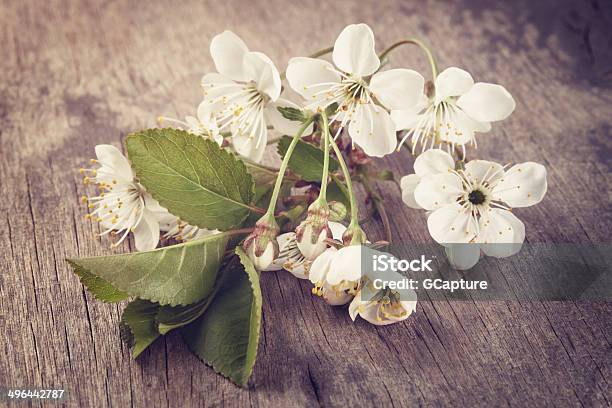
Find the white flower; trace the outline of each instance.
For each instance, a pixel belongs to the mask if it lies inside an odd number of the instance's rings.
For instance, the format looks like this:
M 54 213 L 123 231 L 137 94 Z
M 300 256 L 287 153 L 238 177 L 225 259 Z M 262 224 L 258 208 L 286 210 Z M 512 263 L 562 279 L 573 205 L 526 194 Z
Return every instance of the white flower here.
M 307 109 L 321 109 L 338 102 L 338 111 L 329 122 L 340 121 L 338 133 L 348 124 L 348 132 L 354 142 L 362 148 L 367 155 L 380 157 L 393 152 L 397 144 L 395 127 L 388 112 L 380 104 L 389 109 L 406 110 L 413 108 L 418 102 L 423 91 L 424 78 L 415 71 L 406 69 L 395 69 L 379 72 L 380 62 L 375 50 L 373 31 L 365 23 L 346 26 L 335 42 L 332 58 L 336 67 L 324 60 L 300 57 L 291 59 L 287 71 L 287 78 L 291 87 L 305 98 Z
M 201 83 L 204 90 L 204 102 L 208 104 L 220 131 L 231 131 L 234 149 L 241 155 L 257 162 L 261 160 L 267 143 L 268 125 L 272 125 L 279 132 L 292 135 L 298 131 L 300 123 L 284 119 L 276 107 L 283 106 L 295 106 L 295 104 L 281 98 L 281 81 L 279 73 L 272 61 L 264 53 L 250 51 L 242 40 L 235 34 L 229 31 L 225 31 L 212 39 L 210 51 L 218 73 L 211 73 L 204 76 Z
M 362 277 L 361 255 L 362 245 L 349 245 L 338 250 L 333 247 L 329 248 L 314 260 L 310 268 L 309 279 L 315 286 L 312 291 L 315 294 L 324 298 L 326 302 L 332 305 L 342 305 L 347 303 L 352 299 L 358 288 Z
M 475 145 L 475 132 L 488 132 L 491 127 L 490 122 L 500 121 L 508 117 L 515 110 L 515 101 L 507 90 L 500 85 L 487 83 L 475 83 L 471 75 L 464 70 L 451 66 L 439 74 L 435 80 L 435 94 L 428 98 L 422 94 L 420 103 L 411 109 L 392 110 L 391 115 L 397 130 L 407 129 L 408 131 L 400 145 L 410 136 L 413 149 L 420 143 L 423 151 L 429 143 L 431 147 L 444 142 L 452 146 L 458 145 L 464 148 L 466 143 L 471 142 Z
M 297 241 L 295 232 L 283 233 L 276 238 L 279 246 L 279 255 L 270 266 L 264 270 L 272 271 L 284 269 L 300 279 L 308 279 L 309 275 L 309 271 L 312 264 L 312 260 L 308 260 L 300 250 Z M 329 227 L 332 233 L 333 239 L 340 241 L 346 228 L 344 225 L 336 222 L 329 222 Z
M 376 289 L 370 280 L 357 293 L 349 306 L 349 315 L 354 322 L 358 315 L 370 323 L 377 325 L 386 325 L 399 322 L 406 319 L 416 310 L 417 300 L 417 296 L 415 291 L 410 289 L 403 289 L 399 291 L 388 289 Z M 405 278 L 396 272 L 391 272 L 391 278 L 387 277 L 386 280 L 398 282 Z
M 421 165 L 429 169 L 429 173 L 420 180 L 414 190 L 414 200 L 421 207 L 431 212 L 427 221 L 429 231 L 434 240 L 448 247 L 452 244 L 477 243 L 477 251 L 481 249 L 487 255 L 498 257 L 506 257 L 518 252 L 525 237 L 525 225 L 511 212 L 511 207 L 526 207 L 536 204 L 542 200 L 547 190 L 546 169 L 542 165 L 531 162 L 517 164 L 508 169 L 496 163 L 483 160 L 473 160 L 467 163 L 464 169 L 454 170 L 454 164 L 451 157 L 438 149 L 436 154 L 423 155 L 424 159 Z M 470 253 L 463 252 L 457 255 L 457 263 L 464 266 L 474 261 L 474 250 L 470 248 Z
M 196 113 L 197 117 L 191 116 L 186 116 L 185 121 L 181 121 L 176 119 L 164 117 L 159 117 L 157 121 L 161 124 L 165 121 L 178 124 L 186 128 L 191 133 L 202 137 L 206 139 L 214 140 L 217 144 L 221 145 L 223 142 L 223 138 L 219 131 L 219 129 L 210 104 L 204 100 L 199 105 Z
M 453 159 L 449 154 L 442 150 L 438 149 L 429 149 L 421 154 L 415 159 L 414 166 L 415 174 L 410 174 L 401 178 L 400 185 L 402 192 L 402 198 L 405 204 L 412 208 L 419 209 L 423 209 L 416 201 L 414 195 L 414 191 L 422 178 L 435 174 L 446 173 L 455 169 L 455 164 Z
M 164 209 L 155 201 L 134 178 L 134 174 L 128 161 L 117 148 L 111 145 L 97 145 L 95 149 L 97 160 L 92 159 L 92 163 L 99 163 L 100 167 L 96 169 L 80 169 L 80 174 L 86 174 L 83 180 L 85 184 L 95 183 L 100 191 L 98 196 L 92 197 L 83 196 L 82 200 L 89 203 L 89 207 L 92 211 L 86 217 L 98 221 L 105 230 L 100 235 L 112 234 L 122 236 L 112 246 L 116 246 L 123 242 L 130 232 L 134 234 L 136 249 L 140 251 L 154 249 L 158 244 L 160 232 L 158 213 Z

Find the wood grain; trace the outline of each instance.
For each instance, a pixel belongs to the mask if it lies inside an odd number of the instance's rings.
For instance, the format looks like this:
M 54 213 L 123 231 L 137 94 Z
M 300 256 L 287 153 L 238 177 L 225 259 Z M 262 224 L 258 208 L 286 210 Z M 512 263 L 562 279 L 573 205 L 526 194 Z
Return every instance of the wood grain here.
M 98 228 L 82 218 L 86 211 L 77 199 L 85 192 L 76 171 L 92 156 L 94 144 L 111 143 L 119 146 L 127 132 L 152 125 L 159 114 L 177 117 L 192 114 L 198 102 L 200 76 L 214 68 L 207 49 L 211 36 L 227 28 L 240 34 L 252 49 L 264 51 L 282 67 L 290 56 L 304 55 L 330 45 L 345 24 L 366 21 L 375 31 L 379 48 L 403 37 L 418 36 L 434 47 L 441 67 L 455 65 L 469 70 L 477 80 L 504 84 L 518 101 L 514 116 L 480 138 L 479 157 L 503 161 L 538 161 L 549 169 L 549 192 L 541 205 L 520 211 L 530 242 L 611 243 L 612 222 L 610 176 L 612 161 L 611 121 L 612 15 L 609 2 L 529 1 L 334 1 L 194 1 L 177 3 L 110 1 L 2 1 L 0 8 L 0 219 L 6 231 L 0 242 L 0 387 L 67 387 L 70 406 L 303 406 L 320 405 L 413 406 L 417 405 L 606 406 L 612 402 L 610 379 L 612 375 L 610 302 L 490 302 L 448 301 L 420 302 L 414 318 L 390 327 L 375 327 L 361 321 L 352 323 L 344 309 L 329 307 L 311 295 L 309 285 L 282 272 L 263 274 L 264 320 L 259 356 L 249 389 L 239 389 L 198 361 L 173 333 L 156 343 L 135 362 L 120 339 L 117 325 L 122 307 L 96 303 L 70 271 L 65 257 L 113 253 L 107 243 L 94 236 Z M 404 206 L 392 183 L 380 183 L 397 241 L 429 243 L 423 215 Z M 426 62 L 417 50 L 406 48 L 394 55 L 393 63 L 428 72 Z M 403 175 L 412 171 L 412 159 L 405 151 L 379 163 Z M 372 222 L 367 227 L 370 236 L 381 237 L 381 228 Z M 129 242 L 115 252 L 132 251 Z

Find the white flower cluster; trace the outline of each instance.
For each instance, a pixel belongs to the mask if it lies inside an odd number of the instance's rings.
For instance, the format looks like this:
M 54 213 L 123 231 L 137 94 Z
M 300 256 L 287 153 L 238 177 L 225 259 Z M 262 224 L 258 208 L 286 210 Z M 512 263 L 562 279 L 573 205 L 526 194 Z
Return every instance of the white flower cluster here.
M 272 61 L 263 53 L 249 50 L 243 40 L 228 30 L 212 38 L 210 51 L 217 72 L 202 77 L 203 98 L 195 115 L 181 120 L 160 118 L 180 125 L 190 132 L 231 147 L 239 155 L 255 162 L 262 160 L 270 129 L 287 135 L 311 134 L 314 127 L 284 118 L 278 107 L 298 108 L 307 113 L 323 113 L 332 105 L 338 108 L 324 123 L 334 126 L 333 140 L 345 132 L 367 156 L 382 157 L 409 143 L 414 154 L 421 147 L 414 165 L 415 173 L 401 178 L 402 198 L 409 207 L 427 210 L 429 232 L 435 241 L 445 246 L 449 259 L 458 269 L 467 269 L 476 264 L 482 253 L 497 257 L 510 256 L 518 251 L 525 237 L 525 226 L 512 212 L 512 208 L 531 206 L 542 200 L 547 190 L 546 171 L 542 165 L 529 162 L 510 167 L 483 160 L 465 161 L 466 145 L 476 146 L 476 133 L 489 131 L 492 123 L 506 118 L 515 110 L 515 101 L 506 89 L 499 85 L 474 81 L 470 73 L 452 66 L 438 74 L 432 58 L 433 81 L 426 81 L 418 72 L 404 68 L 381 70 L 381 58 L 376 52 L 373 32 L 366 24 L 352 24 L 343 29 L 334 44 L 331 62 L 318 58 L 297 57 L 290 60 L 286 70 L 287 85 L 303 99 L 298 104 L 290 101 L 280 73 Z M 416 308 L 416 294 L 402 300 L 397 292 L 382 290 L 369 299 L 363 299 L 359 291 L 370 282 L 361 273 L 360 252 L 366 241 L 365 235 L 356 223 L 355 210 L 349 228 L 329 221 L 330 211 L 324 196 L 310 206 L 307 217 L 295 231 L 281 235 L 274 219 L 273 203 L 243 246 L 259 270 L 285 269 L 297 277 L 314 283 L 313 292 L 334 306 L 351 302 L 349 313 L 354 320 L 358 314 L 373 324 L 389 324 L 406 319 Z M 133 231 L 138 251 L 157 247 L 161 230 L 168 237 L 187 240 L 213 233 L 182 222 L 157 203 L 137 181 L 127 159 L 112 145 L 98 145 L 96 150 L 98 169 L 81 169 L 87 183 L 95 183 L 101 192 L 95 197 L 83 197 L 93 211 L 87 216 L 100 222 L 105 232 L 120 235 L 119 244 Z M 457 163 L 449 152 L 463 152 Z

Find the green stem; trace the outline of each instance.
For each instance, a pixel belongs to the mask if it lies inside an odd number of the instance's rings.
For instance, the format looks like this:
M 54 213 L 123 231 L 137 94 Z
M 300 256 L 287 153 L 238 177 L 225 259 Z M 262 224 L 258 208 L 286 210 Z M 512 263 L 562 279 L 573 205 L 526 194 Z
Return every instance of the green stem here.
M 328 118 L 326 113 L 322 111 L 321 115 L 323 124 L 324 148 L 324 157 L 323 168 L 319 200 L 322 200 L 326 202 L 326 194 L 328 182 L 329 172 L 329 144 L 330 136 Z
M 274 217 L 275 208 L 278 197 L 289 161 L 298 142 L 305 131 L 314 120 L 314 116 L 311 117 L 303 123 L 294 137 L 286 152 L 280 167 L 278 173 L 268 209 L 264 217 L 268 216 L 273 219 Z
M 320 50 L 310 55 L 309 54 L 309 58 L 317 58 L 319 57 L 327 54 L 333 52 L 334 47 L 332 46 L 333 47 L 328 47 Z
M 396 48 L 402 45 L 409 44 L 416 45 L 420 47 L 426 54 L 430 64 L 432 72 L 433 80 L 435 80 L 437 76 L 437 65 L 432 53 L 428 47 L 424 43 L 419 40 L 412 38 L 399 41 L 393 44 L 386 49 L 379 55 L 379 59 L 382 60 L 392 51 Z
M 308 58 L 317 58 L 332 52 L 333 50 L 333 45 L 332 47 L 328 47 L 315 52 L 315 53 L 309 55 Z M 281 80 L 284 80 L 286 77 L 286 70 L 282 72 L 281 71 L 280 76 Z
M 336 155 L 339 162 L 344 175 L 348 190 L 351 210 L 351 225 L 358 225 L 358 210 L 357 203 L 353 187 L 349 170 L 345 162 L 342 154 L 336 144 L 333 138 L 330 138 L 330 143 Z

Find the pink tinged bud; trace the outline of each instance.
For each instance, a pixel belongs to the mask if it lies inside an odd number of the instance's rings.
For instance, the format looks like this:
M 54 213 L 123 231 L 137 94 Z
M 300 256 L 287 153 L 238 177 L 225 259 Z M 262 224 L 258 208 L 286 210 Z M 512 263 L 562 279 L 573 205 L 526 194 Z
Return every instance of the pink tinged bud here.
M 326 239 L 333 237 L 328 223 L 329 221 L 330 211 L 326 202 L 317 200 L 310 205 L 308 211 L 308 216 L 296 229 L 297 246 L 305 258 L 312 261 L 327 249 Z
M 357 225 L 349 225 L 349 226 L 342 236 L 342 241 L 345 246 L 354 245 L 359 245 L 363 244 L 367 242 L 367 238 L 365 232 Z
M 276 257 L 274 243 L 271 241 L 269 241 L 262 252 L 258 251 L 257 245 L 253 244 L 248 247 L 247 252 L 248 255 L 257 270 L 264 270 L 270 267 Z
M 243 247 L 256 268 L 261 271 L 270 267 L 273 262 L 278 256 L 279 252 L 278 243 L 276 238 L 279 232 L 279 228 L 273 217 L 264 216 L 256 223 L 255 230 L 244 240 Z
M 298 233 L 297 246 L 305 258 L 312 261 L 325 251 L 327 247 L 326 239 L 333 237 L 328 226 L 321 229 L 318 235 L 311 224 L 307 224 L 300 229 L 300 233 Z

